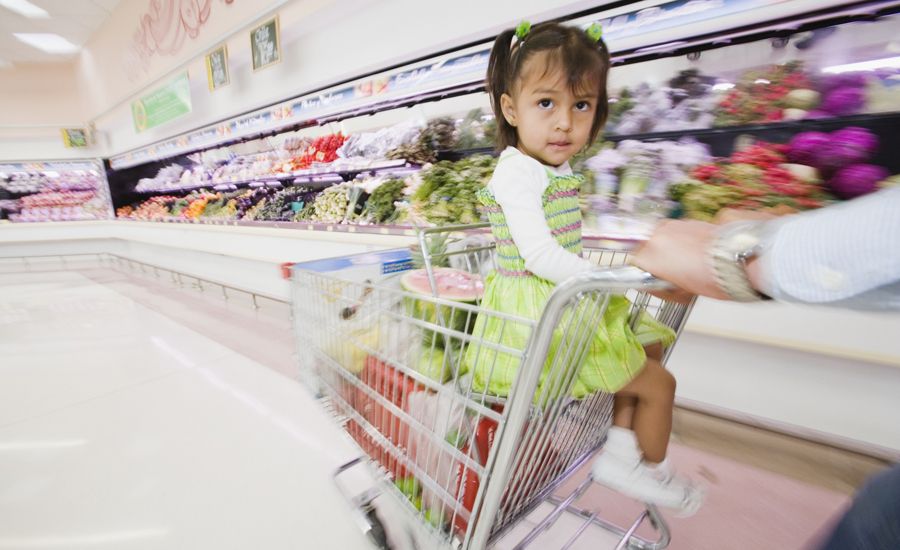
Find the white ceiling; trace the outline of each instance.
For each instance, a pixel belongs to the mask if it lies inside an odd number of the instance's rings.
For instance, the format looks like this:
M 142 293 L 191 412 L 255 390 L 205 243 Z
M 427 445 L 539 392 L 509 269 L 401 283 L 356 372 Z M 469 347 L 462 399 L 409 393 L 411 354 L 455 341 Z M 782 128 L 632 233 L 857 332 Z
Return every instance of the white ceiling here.
M 49 54 L 20 42 L 13 36 L 13 32 L 46 33 L 57 33 L 78 46 L 84 45 L 106 20 L 121 0 L 30 0 L 30 2 L 46 10 L 51 17 L 44 19 L 29 19 L 0 6 L 0 65 L 3 61 L 21 64 L 61 61 L 78 54 L 66 56 Z

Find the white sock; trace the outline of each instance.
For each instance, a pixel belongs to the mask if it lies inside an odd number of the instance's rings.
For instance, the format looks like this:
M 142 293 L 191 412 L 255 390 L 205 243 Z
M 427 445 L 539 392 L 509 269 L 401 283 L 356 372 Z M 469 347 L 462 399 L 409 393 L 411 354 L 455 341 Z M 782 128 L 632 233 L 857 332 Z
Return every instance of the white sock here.
M 604 447 L 604 451 L 618 456 L 624 458 L 640 460 L 641 455 L 635 432 L 624 427 L 612 426 L 608 432 L 607 439 Z
M 642 462 L 646 468 L 655 475 L 663 479 L 666 479 L 672 476 L 673 474 L 670 464 L 667 458 L 662 461 L 663 462 L 656 463 L 645 461 Z

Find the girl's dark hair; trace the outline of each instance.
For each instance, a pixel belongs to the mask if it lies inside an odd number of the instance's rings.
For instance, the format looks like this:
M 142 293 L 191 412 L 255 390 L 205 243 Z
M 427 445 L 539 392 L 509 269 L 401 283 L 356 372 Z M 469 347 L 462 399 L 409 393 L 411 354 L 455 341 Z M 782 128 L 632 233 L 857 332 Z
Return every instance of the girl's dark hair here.
M 597 104 L 589 142 L 593 143 L 606 121 L 608 113 L 607 77 L 610 64 L 609 52 L 602 39 L 595 42 L 582 29 L 553 22 L 534 25 L 524 39 L 518 39 L 513 45 L 514 29 L 506 30 L 496 38 L 490 54 L 486 84 L 497 125 L 496 145 L 498 150 L 517 145 L 517 131 L 506 121 L 501 108 L 501 98 L 503 94 L 512 95 L 512 89 L 519 78 L 527 60 L 541 52 L 548 52 L 548 62 L 543 74 L 548 74 L 559 68 L 563 71 L 570 89 L 575 93 L 598 89 Z

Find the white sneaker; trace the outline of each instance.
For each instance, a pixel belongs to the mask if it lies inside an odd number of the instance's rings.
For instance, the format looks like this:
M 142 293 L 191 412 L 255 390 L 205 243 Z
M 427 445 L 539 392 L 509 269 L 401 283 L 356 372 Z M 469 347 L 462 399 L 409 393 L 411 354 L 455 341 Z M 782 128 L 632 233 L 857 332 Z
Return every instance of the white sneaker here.
M 702 504 L 704 497 L 704 492 L 688 480 L 674 476 L 667 468 L 653 468 L 640 461 L 636 462 L 611 453 L 604 452 L 595 461 L 592 467 L 592 475 L 593 481 L 640 501 L 676 510 L 676 516 L 687 517 L 695 514 Z

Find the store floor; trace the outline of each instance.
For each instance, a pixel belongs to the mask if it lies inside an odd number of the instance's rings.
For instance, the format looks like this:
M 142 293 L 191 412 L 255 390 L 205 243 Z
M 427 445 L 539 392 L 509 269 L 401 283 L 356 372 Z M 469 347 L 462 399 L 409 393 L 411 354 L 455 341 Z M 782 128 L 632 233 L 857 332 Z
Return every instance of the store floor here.
M 0 549 L 155 548 L 225 549 L 230 548 L 366 548 L 366 543 L 346 516 L 329 478 L 335 466 L 354 454 L 295 378 L 287 305 L 269 301 L 254 311 L 245 295 L 232 295 L 226 303 L 217 289 L 179 289 L 166 280 L 98 268 L 66 269 L 0 265 Z M 722 456 L 705 446 L 674 443 L 671 457 L 680 469 L 708 485 L 707 505 L 694 518 L 671 520 L 673 550 L 802 549 L 848 503 L 847 493 Z M 579 503 L 613 521 L 625 523 L 638 505 L 595 486 Z M 534 548 L 560 547 L 578 529 L 575 517 L 565 517 L 535 542 Z M 591 527 L 572 548 L 614 548 L 614 538 Z M 497 547 L 506 548 L 546 510 L 540 509 Z

